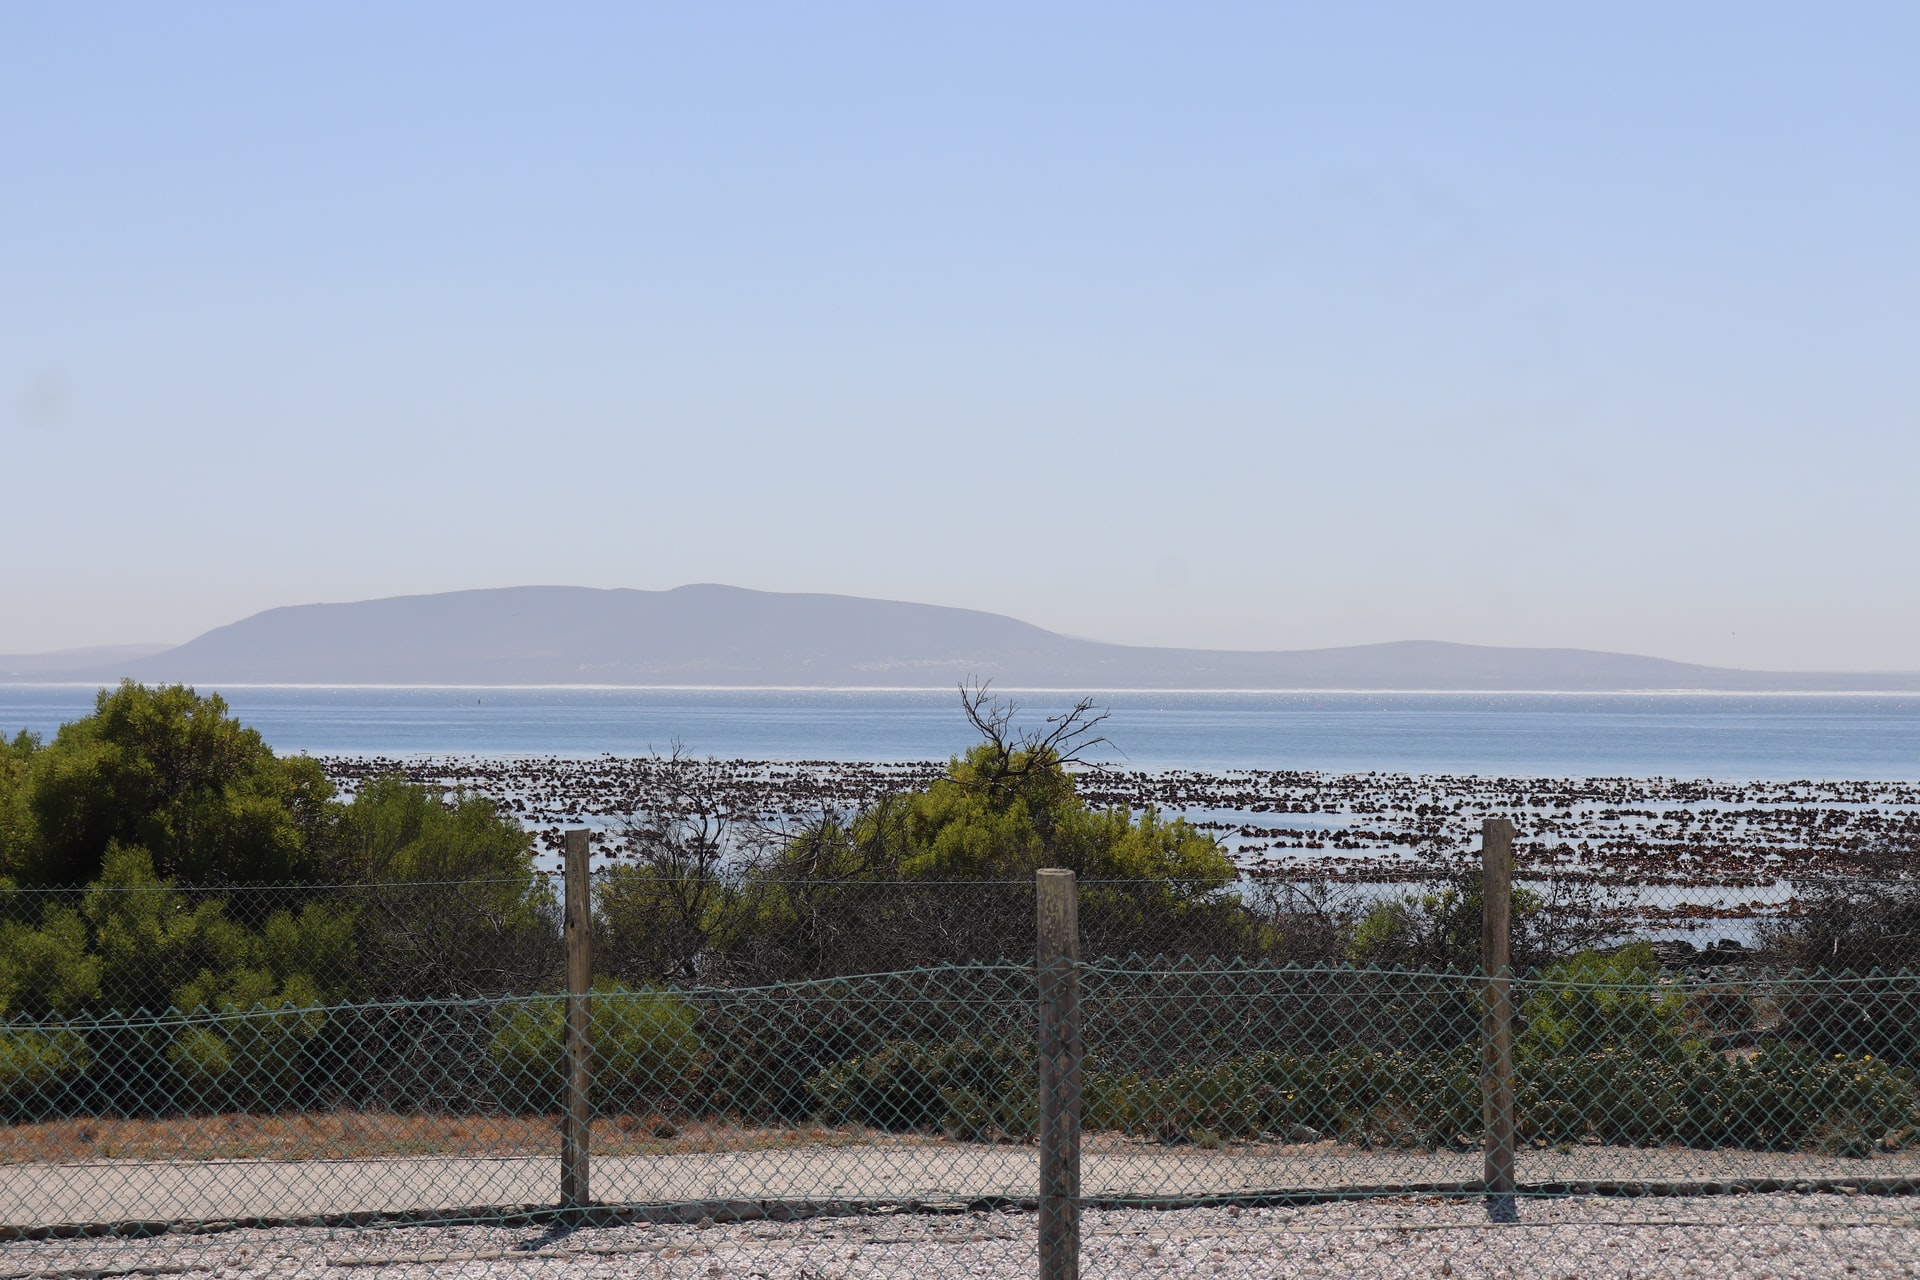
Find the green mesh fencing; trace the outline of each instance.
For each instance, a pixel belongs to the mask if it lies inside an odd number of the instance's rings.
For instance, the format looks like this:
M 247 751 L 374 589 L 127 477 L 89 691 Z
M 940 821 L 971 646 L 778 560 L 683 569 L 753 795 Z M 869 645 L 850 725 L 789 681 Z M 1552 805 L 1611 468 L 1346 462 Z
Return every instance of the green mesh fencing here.
M 1419 1275 L 1916 1274 L 1920 1160 L 1920 983 L 1910 951 L 1916 888 L 1902 879 L 1663 887 L 1521 874 L 1513 895 L 1513 1219 L 1497 1222 L 1484 1183 L 1488 1068 L 1479 881 L 1453 872 L 1383 881 L 1267 875 L 1230 885 L 1080 884 L 1076 1073 L 1044 1092 L 1033 883 L 640 885 L 597 881 L 588 1061 L 592 1205 L 559 1205 L 568 1000 L 557 886 L 533 883 L 181 889 L 8 896 L 0 1057 L 0 1274 L 23 1277 L 251 1270 L 337 1276 L 363 1271 L 505 1271 L 582 1265 L 633 1275 L 1068 1275 L 1039 1245 L 1041 1135 L 1074 1118 L 1078 1274 Z M 685 891 L 716 894 L 696 912 Z

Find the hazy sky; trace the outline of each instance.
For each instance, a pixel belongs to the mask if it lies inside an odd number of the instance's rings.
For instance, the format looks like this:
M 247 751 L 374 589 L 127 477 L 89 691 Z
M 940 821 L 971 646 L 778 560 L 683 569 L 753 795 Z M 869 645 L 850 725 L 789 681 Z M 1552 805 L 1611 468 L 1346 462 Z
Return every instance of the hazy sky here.
M 1745 666 L 1920 669 L 1920 4 L 1151 5 L 90 5 L 0 5 L 0 652 L 185 637 L 272 605 L 528 582 L 665 587 L 698 580 L 985 607 L 1078 635 L 1130 642 L 1280 648 L 1407 638 L 1592 646 Z

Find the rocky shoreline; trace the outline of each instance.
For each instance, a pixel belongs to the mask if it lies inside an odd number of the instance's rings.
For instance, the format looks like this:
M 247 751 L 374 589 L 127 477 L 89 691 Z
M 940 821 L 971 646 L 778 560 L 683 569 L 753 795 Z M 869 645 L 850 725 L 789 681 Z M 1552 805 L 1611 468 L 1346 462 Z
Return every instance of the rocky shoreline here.
M 1796 876 L 1896 874 L 1920 866 L 1920 781 L 1723 782 L 1664 778 L 1546 778 L 1247 770 L 1099 770 L 1080 774 L 1079 789 L 1091 804 L 1139 809 L 1153 806 L 1216 835 L 1244 868 L 1384 882 L 1471 865 L 1484 817 L 1509 816 L 1519 827 L 1516 856 L 1520 873 L 1581 874 L 1643 885 L 1765 887 Z M 705 807 L 743 824 L 773 827 L 831 810 L 843 811 L 933 780 L 944 762 L 887 763 L 642 757 L 328 756 L 321 763 L 343 788 L 383 771 L 494 798 L 550 843 L 565 826 L 585 825 L 609 832 L 636 813 Z

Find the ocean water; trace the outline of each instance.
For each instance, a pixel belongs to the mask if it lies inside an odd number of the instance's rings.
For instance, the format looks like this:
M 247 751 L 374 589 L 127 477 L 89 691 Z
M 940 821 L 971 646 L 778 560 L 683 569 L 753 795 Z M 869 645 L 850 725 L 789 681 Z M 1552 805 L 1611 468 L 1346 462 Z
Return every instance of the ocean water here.
M 1722 695 L 1718 694 L 1202 693 L 1115 692 L 1093 695 L 1111 714 L 1101 729 L 1113 744 L 1097 754 L 1109 762 L 1141 768 L 1366 770 L 1520 776 L 1601 776 L 1883 780 L 1920 778 L 1920 696 Z M 943 758 L 968 746 L 973 737 L 954 692 L 738 690 L 238 687 L 220 689 L 236 714 L 278 750 L 330 754 L 624 755 L 683 748 L 694 755 L 779 760 L 915 760 Z M 26 729 L 45 735 L 91 710 L 95 689 L 72 685 L 0 685 L 0 733 Z M 1072 702 L 1065 694 L 1013 692 L 1022 723 L 1037 724 Z

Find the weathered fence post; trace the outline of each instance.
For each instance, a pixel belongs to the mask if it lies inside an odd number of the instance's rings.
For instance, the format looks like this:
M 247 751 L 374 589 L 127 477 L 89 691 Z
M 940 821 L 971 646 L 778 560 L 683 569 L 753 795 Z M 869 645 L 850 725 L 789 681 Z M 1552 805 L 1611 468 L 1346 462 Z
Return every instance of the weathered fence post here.
M 1485 1144 L 1484 1176 L 1489 1216 L 1496 1222 L 1516 1221 L 1515 1186 L 1515 1144 L 1511 969 L 1511 901 L 1513 824 L 1504 818 L 1488 818 L 1483 825 L 1483 917 L 1482 966 L 1486 979 L 1483 1031 L 1484 1058 L 1482 1076 L 1484 1104 Z
M 1037 963 L 1039 1028 L 1039 1156 L 1038 1244 L 1041 1280 L 1077 1280 L 1079 1251 L 1080 1143 L 1082 1066 L 1084 1047 L 1080 1009 L 1079 941 L 1075 876 L 1071 870 L 1045 869 L 1036 872 L 1038 943 Z
M 591 1201 L 589 1183 L 590 1086 L 591 891 L 588 830 L 572 829 L 565 832 L 564 901 L 564 940 L 566 952 L 566 991 L 563 1029 L 560 1208 L 582 1214 Z

